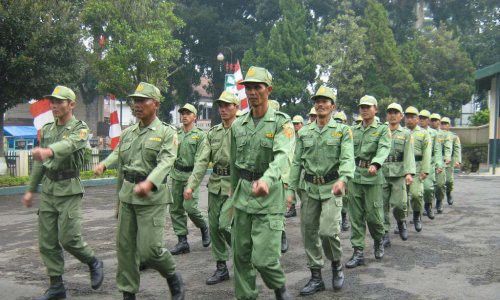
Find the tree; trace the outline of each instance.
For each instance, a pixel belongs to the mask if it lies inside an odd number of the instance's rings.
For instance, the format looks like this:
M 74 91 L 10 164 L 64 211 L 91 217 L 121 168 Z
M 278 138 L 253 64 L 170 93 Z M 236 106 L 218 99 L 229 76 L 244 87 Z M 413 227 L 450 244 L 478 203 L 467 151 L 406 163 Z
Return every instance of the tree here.
M 305 7 L 297 0 L 290 1 L 280 0 L 279 5 L 282 14 L 282 18 L 276 22 L 270 33 L 269 38 L 266 38 L 264 34 L 260 34 L 257 39 L 254 49 L 247 50 L 242 63 L 246 67 L 253 65 L 261 66 L 270 70 L 274 78 L 273 83 L 273 93 L 272 97 L 280 102 L 283 106 L 283 110 L 292 114 L 300 112 L 294 106 L 299 102 L 300 111 L 305 112 L 304 104 L 308 106 L 307 102 L 309 97 L 307 86 L 315 79 L 315 65 L 312 60 L 310 44 L 314 34 L 307 26 L 307 13 Z
M 18 104 L 51 92 L 55 85 L 60 84 L 75 88 L 81 76 L 82 63 L 81 58 L 82 52 L 78 14 L 78 10 L 72 1 L 51 1 L 17 0 L 15 1 L 2 1 L 0 7 L 0 68 L 0 157 L 4 157 L 3 134 L 4 112 Z
M 489 123 L 489 117 L 490 113 L 489 109 L 483 109 L 485 110 L 481 110 L 473 114 L 470 118 L 470 125 L 473 126 L 477 126 L 484 125 Z
M 359 26 L 360 18 L 354 15 L 354 11 L 350 9 L 347 1 L 343 1 L 344 14 L 340 15 L 326 26 L 326 32 L 318 36 L 315 53 L 314 54 L 315 61 L 320 67 L 320 78 L 327 78 L 327 84 L 337 89 L 337 101 L 339 106 L 350 113 L 356 111 L 356 101 L 364 95 L 364 80 L 363 73 L 370 60 L 370 56 L 366 54 L 365 44 L 366 34 L 366 29 Z

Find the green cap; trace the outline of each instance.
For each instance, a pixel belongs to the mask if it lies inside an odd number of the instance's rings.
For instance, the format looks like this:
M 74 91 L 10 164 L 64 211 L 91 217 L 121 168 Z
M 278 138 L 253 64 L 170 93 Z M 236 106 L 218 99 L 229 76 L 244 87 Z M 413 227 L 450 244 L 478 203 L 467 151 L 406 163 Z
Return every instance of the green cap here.
M 396 110 L 400 112 L 400 113 L 404 113 L 403 109 L 401 105 L 397 103 L 392 103 L 387 107 L 386 111 L 392 110 Z
M 310 98 L 313 100 L 313 101 L 320 97 L 324 97 L 330 99 L 335 103 L 336 99 L 336 95 L 334 91 L 330 88 L 325 86 L 320 86 L 316 92 L 316 94 Z
M 69 100 L 75 102 L 76 98 L 75 94 L 73 90 L 67 87 L 60 85 L 59 85 L 54 88 L 52 94 L 43 96 L 46 98 L 54 98 L 64 100 Z
M 186 110 L 191 112 L 195 114 L 196 116 L 197 114 L 197 110 L 192 104 L 186 103 L 183 107 L 178 110 L 179 114 L 180 113 L 184 110 Z
M 408 114 L 412 114 L 419 115 L 419 113 L 418 109 L 412 106 L 410 106 L 406 108 L 405 113 Z
M 268 70 L 264 68 L 252 66 L 247 72 L 244 80 L 240 82 L 240 84 L 251 83 L 263 83 L 269 86 L 272 86 L 272 76 Z
M 421 110 L 419 114 L 419 116 L 425 117 L 429 118 L 431 114 L 430 113 L 428 110 Z
M 304 121 L 303 117 L 299 115 L 297 115 L 292 118 L 292 123 L 296 124 L 301 123 L 305 122 Z
M 219 101 L 232 104 L 239 105 L 240 103 L 240 102 L 237 96 L 234 94 L 228 91 L 224 91 L 216 101 Z
M 159 101 L 161 101 L 162 98 L 160 90 L 155 86 L 151 84 L 143 82 L 140 82 L 136 88 L 134 93 L 129 95 L 128 96 L 128 97 L 135 98 L 146 98 L 153 99 Z
M 315 109 L 315 107 L 312 107 L 309 112 L 308 115 L 317 115 L 317 113 Z
M 441 119 L 441 123 L 446 123 L 451 124 L 451 122 L 450 118 L 446 117 L 444 117 Z
M 439 114 L 435 113 L 431 114 L 430 117 L 431 121 L 432 119 L 436 119 L 441 120 L 441 116 Z
M 269 102 L 269 104 L 274 110 L 279 111 L 280 109 L 280 105 L 278 101 L 274 100 L 268 100 Z
M 378 103 L 375 97 L 368 95 L 366 95 L 362 97 L 359 102 L 359 106 L 363 105 L 378 106 Z
M 347 118 L 344 112 L 340 111 L 341 112 L 337 112 L 334 116 L 333 118 L 336 119 L 342 120 L 343 122 L 347 122 Z

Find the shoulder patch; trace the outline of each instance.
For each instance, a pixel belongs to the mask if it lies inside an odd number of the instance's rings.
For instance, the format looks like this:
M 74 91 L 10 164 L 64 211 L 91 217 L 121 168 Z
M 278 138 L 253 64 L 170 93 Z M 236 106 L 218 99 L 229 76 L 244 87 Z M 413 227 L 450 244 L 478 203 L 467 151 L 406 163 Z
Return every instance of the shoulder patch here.
M 283 130 L 284 134 L 288 139 L 292 138 L 293 135 L 294 137 L 294 129 L 290 122 L 288 122 L 283 125 Z

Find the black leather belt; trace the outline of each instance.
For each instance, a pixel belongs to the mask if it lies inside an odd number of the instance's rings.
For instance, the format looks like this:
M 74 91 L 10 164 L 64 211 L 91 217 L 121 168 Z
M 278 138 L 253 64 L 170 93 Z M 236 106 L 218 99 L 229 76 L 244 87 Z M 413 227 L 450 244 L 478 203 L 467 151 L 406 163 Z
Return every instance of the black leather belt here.
M 46 170 L 44 175 L 53 181 L 58 181 L 65 180 L 73 178 L 78 178 L 79 176 L 79 171 L 77 170 L 62 170 L 60 171 Z
M 399 153 L 398 155 L 389 155 L 385 161 L 386 162 L 402 162 L 404 158 L 403 153 Z
M 228 176 L 230 175 L 230 171 L 229 167 L 223 168 L 220 167 L 216 165 L 214 165 L 213 168 L 213 173 L 214 173 L 221 176 Z
M 147 176 L 145 175 L 133 172 L 124 172 L 124 179 L 128 181 L 129 182 L 134 183 L 136 184 L 146 180 L 147 178 Z
M 324 176 L 318 176 L 310 174 L 304 174 L 304 180 L 311 183 L 319 185 L 319 184 L 323 184 L 328 183 L 339 178 L 339 173 L 336 171 L 334 171 Z
M 369 168 L 371 164 L 371 161 L 369 160 L 365 160 L 357 158 L 355 158 L 355 162 L 356 166 L 360 167 L 361 168 Z
M 248 181 L 252 181 L 259 180 L 263 175 L 263 173 L 259 173 L 250 171 L 243 169 L 239 169 L 239 172 L 240 178 L 244 179 Z
M 194 168 L 194 166 L 183 166 L 179 165 L 176 163 L 175 162 L 174 167 L 175 169 L 183 172 L 192 172 Z
M 415 156 L 415 161 L 422 161 L 423 157 L 424 156 L 418 155 Z

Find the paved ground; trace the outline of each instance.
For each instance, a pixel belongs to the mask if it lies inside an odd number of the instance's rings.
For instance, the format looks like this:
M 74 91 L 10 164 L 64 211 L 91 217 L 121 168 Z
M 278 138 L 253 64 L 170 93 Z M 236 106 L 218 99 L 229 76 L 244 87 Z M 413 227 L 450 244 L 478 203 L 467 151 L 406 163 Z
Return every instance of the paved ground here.
M 404 242 L 392 233 L 392 247 L 386 250 L 386 255 L 382 261 L 375 261 L 372 252 L 372 241 L 367 237 L 367 265 L 353 270 L 346 270 L 346 282 L 342 291 L 335 294 L 331 289 L 331 271 L 326 267 L 323 272 L 328 290 L 307 299 L 437 299 L 500 299 L 500 229 L 500 177 L 461 177 L 456 180 L 455 204 L 451 207 L 446 205 L 444 214 L 431 221 L 425 218 L 423 232 L 417 234 L 411 226 L 409 241 Z M 36 208 L 23 209 L 19 201 L 20 197 L 0 197 L 0 299 L 28 299 L 43 292 L 48 282 L 37 249 L 37 225 Z M 95 293 L 89 286 L 87 267 L 66 254 L 66 271 L 65 278 L 71 299 L 121 299 L 121 294 L 117 291 L 114 278 L 116 270 L 115 238 L 116 222 L 113 216 L 115 203 L 114 186 L 88 188 L 84 203 L 84 238 L 105 261 L 106 277 L 101 289 Z M 213 272 L 214 264 L 208 249 L 202 247 L 199 231 L 190 223 L 191 233 L 189 237 L 192 250 L 190 254 L 176 257 L 178 268 L 187 284 L 187 299 L 230 299 L 234 297 L 231 281 L 209 287 L 204 284 L 206 278 Z M 281 258 L 287 277 L 287 286 L 294 296 L 298 296 L 299 291 L 309 278 L 309 274 L 300 236 L 298 217 L 288 221 L 287 229 L 292 249 Z M 142 283 L 138 299 L 169 299 L 165 281 L 154 271 L 147 271 L 142 274 Z M 343 262 L 347 261 L 351 254 L 348 232 L 342 234 L 342 244 L 345 252 Z M 171 247 L 177 242 L 168 221 L 166 233 L 167 246 Z M 273 294 L 258 280 L 262 299 L 272 299 Z M 206 188 L 202 192 L 201 208 L 206 210 Z

